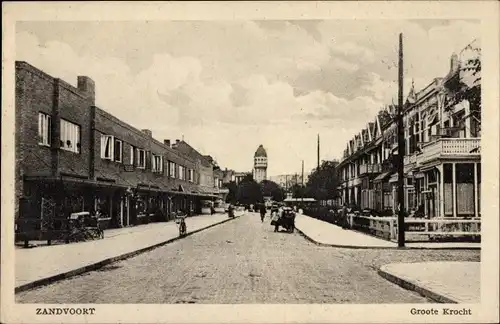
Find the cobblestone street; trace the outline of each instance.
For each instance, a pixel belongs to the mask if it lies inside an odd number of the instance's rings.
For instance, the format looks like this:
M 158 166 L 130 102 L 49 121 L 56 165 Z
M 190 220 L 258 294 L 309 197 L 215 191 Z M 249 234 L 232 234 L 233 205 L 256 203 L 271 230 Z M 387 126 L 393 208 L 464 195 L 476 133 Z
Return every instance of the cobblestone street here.
M 17 302 L 26 303 L 223 303 L 231 304 L 250 303 L 427 303 L 427 299 L 387 281 L 377 274 L 377 268 L 384 264 L 398 262 L 416 262 L 446 260 L 461 261 L 480 261 L 480 251 L 424 250 L 366 250 L 319 247 L 309 242 L 298 234 L 274 233 L 267 217 L 263 224 L 256 213 L 249 213 L 240 218 L 121 262 L 115 263 L 93 272 L 30 291 L 23 292 L 16 295 Z

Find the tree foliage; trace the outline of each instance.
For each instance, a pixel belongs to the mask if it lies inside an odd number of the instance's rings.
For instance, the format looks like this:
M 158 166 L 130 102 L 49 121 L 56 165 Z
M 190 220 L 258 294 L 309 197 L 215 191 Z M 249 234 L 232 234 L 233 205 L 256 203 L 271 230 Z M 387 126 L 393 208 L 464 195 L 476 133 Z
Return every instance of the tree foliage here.
M 260 185 L 254 181 L 252 175 L 248 175 L 238 184 L 237 191 L 237 195 L 236 199 L 239 203 L 244 204 L 255 204 L 259 202 L 263 202 L 263 197 Z
M 481 99 L 481 52 L 480 48 L 473 48 L 469 45 L 466 49 L 467 49 L 474 53 L 472 58 L 467 59 L 461 67 L 455 81 L 448 84 L 448 97 L 447 108 L 450 109 L 455 105 L 465 100 L 469 101 L 470 107 L 470 114 L 463 118 L 474 118 L 480 128 L 481 121 L 481 106 L 482 108 Z M 471 80 L 466 80 L 466 75 L 470 73 Z
M 238 187 L 234 180 L 224 185 L 225 188 L 229 189 L 229 192 L 226 198 L 226 202 L 234 204 L 237 200 L 237 195 Z
M 260 185 L 261 186 L 261 190 L 264 197 L 271 197 L 275 201 L 283 201 L 284 199 L 284 192 L 283 188 L 276 183 L 272 181 L 268 180 L 263 180 Z
M 301 194 L 306 194 L 318 200 L 322 200 L 333 199 L 337 197 L 337 189 L 339 182 L 336 168 L 339 162 L 333 161 L 323 161 L 323 163 L 311 174 L 304 190 Z

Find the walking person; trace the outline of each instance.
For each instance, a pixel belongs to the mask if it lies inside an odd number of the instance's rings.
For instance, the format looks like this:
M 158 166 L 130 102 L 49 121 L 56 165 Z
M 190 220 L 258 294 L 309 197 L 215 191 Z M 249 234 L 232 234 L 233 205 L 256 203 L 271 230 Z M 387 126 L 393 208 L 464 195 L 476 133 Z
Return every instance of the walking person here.
M 348 218 L 347 213 L 348 215 L 348 212 L 346 204 L 344 204 L 342 208 L 341 215 L 342 219 L 341 217 L 342 228 L 344 229 L 347 229 Z
M 261 204 L 260 207 L 260 212 L 261 222 L 264 222 L 264 220 L 266 213 L 266 208 L 264 204 Z

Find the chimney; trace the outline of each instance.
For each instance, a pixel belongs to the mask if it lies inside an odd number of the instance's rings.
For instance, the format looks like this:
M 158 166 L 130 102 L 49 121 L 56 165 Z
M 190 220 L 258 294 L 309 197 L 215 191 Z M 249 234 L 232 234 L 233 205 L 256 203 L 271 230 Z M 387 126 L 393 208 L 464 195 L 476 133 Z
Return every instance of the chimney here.
M 77 79 L 77 87 L 79 91 L 83 94 L 90 100 L 92 105 L 95 105 L 95 85 L 94 81 L 90 78 L 86 76 L 78 76 Z
M 164 142 L 165 145 L 169 147 L 171 147 L 171 143 L 169 139 L 165 139 Z
M 152 137 L 152 131 L 148 129 L 142 129 L 144 130 L 140 130 L 147 135 L 147 136 Z

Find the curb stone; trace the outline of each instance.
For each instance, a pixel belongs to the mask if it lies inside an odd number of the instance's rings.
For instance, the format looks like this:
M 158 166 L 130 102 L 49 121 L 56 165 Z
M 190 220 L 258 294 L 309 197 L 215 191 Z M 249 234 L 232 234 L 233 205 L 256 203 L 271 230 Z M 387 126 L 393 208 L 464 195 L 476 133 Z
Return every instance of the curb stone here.
M 378 269 L 378 274 L 385 279 L 405 289 L 414 291 L 427 298 L 439 303 L 454 304 L 458 304 L 460 302 L 448 296 L 434 292 L 427 288 L 422 285 L 417 284 L 408 279 L 396 276 L 397 275 L 392 274 L 387 271 L 383 270 L 383 266 Z
M 481 250 L 481 247 L 439 247 L 435 248 L 423 247 L 405 247 L 401 248 L 396 246 L 392 247 L 388 246 L 388 247 L 364 246 L 343 245 L 337 244 L 332 244 L 322 243 L 315 240 L 296 227 L 295 228 L 296 231 L 307 240 L 311 242 L 316 245 L 323 247 L 330 247 L 352 249 L 372 249 L 405 250 Z
M 88 272 L 93 271 L 115 262 L 124 260 L 149 251 L 187 237 L 202 231 L 238 218 L 246 214 L 241 214 L 241 215 L 226 219 L 187 233 L 183 236 L 177 236 L 167 240 L 135 251 L 129 252 L 84 266 L 79 268 L 55 275 L 44 278 L 25 284 L 15 287 L 15 293 L 18 293 L 54 283 L 55 282 L 70 278 Z

